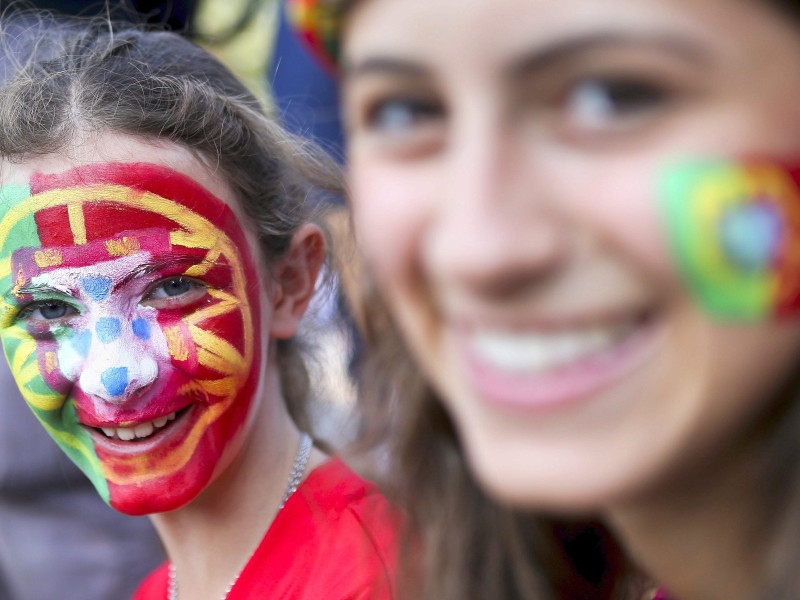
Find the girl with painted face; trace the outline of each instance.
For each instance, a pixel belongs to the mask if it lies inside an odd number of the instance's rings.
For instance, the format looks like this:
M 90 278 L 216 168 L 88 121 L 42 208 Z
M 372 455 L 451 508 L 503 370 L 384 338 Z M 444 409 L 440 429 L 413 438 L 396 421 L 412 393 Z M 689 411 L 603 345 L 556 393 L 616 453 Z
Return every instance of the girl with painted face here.
M 796 3 L 786 0 L 362 0 L 347 2 L 298 2 L 294 11 L 303 35 L 324 52 L 339 43 L 355 228 L 390 319 L 367 321 L 377 367 L 390 377 L 397 431 L 394 476 L 425 541 L 428 596 L 438 598 L 591 598 L 566 592 L 548 547 L 561 550 L 534 515 L 601 516 L 639 570 L 663 586 L 659 594 L 683 600 L 799 597 L 800 410 L 797 367 L 800 350 L 800 20 Z M 493 502 L 472 486 L 472 477 Z
M 239 82 L 208 54 L 173 34 L 110 29 L 106 22 L 49 29 L 34 55 L 0 91 L 0 325 L 4 351 L 26 402 L 59 446 L 83 469 L 105 501 L 127 515 L 151 515 L 171 559 L 140 588 L 137 599 L 354 598 L 390 598 L 394 520 L 391 507 L 375 488 L 313 446 L 303 408 L 307 383 L 293 340 L 326 254 L 323 234 L 308 218 L 305 200 L 317 190 L 337 188 L 336 172 L 322 156 L 286 137 Z

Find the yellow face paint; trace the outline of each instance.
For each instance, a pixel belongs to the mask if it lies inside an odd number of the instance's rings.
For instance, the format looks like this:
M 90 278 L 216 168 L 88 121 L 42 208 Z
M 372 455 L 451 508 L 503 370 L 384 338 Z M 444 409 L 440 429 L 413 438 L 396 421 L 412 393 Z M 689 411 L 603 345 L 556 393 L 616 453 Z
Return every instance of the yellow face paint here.
M 115 508 L 133 515 L 174 509 L 191 500 L 208 484 L 225 449 L 239 435 L 251 409 L 259 382 L 262 351 L 259 332 L 259 273 L 238 220 L 226 204 L 183 175 L 157 165 L 111 163 L 80 168 L 56 175 L 35 176 L 28 188 L 2 188 L 5 212 L 0 214 L 0 300 L 2 306 L 0 332 L 9 363 L 25 399 L 59 445 L 88 474 L 103 497 Z

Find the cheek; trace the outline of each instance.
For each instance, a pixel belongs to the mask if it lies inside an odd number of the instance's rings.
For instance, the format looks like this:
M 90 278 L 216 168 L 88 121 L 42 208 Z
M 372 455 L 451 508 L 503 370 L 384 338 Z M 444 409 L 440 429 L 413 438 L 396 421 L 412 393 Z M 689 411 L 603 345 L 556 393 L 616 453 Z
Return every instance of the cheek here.
M 0 336 L 12 376 L 24 399 L 40 417 L 50 418 L 61 411 L 71 384 L 62 372 L 59 357 L 59 342 L 57 336 L 32 336 L 30 332 L 20 326 L 5 328 Z
M 708 313 L 726 320 L 760 320 L 797 315 L 800 308 L 800 169 L 767 162 L 732 163 L 725 161 L 705 161 L 678 165 L 664 174 L 664 211 L 671 244 L 677 256 L 683 277 Z
M 389 284 L 399 283 L 397 278 L 411 267 L 419 252 L 426 225 L 434 208 L 435 199 L 431 197 L 430 190 L 423 182 L 419 185 L 413 184 L 414 178 L 405 177 L 402 170 L 364 164 L 354 167 L 351 180 L 352 201 L 355 229 L 363 254 L 379 279 Z
M 174 367 L 188 374 L 196 374 L 199 368 L 198 345 L 193 336 L 189 324 L 182 320 L 171 315 L 159 315 L 158 324 L 165 341 L 170 362 Z
M 59 357 L 59 353 L 58 342 L 39 342 L 37 352 L 39 371 L 47 385 L 57 393 L 62 395 L 66 395 L 70 389 L 74 374 L 65 369 Z
M 591 233 L 622 256 L 633 262 L 651 275 L 674 280 L 678 275 L 674 255 L 666 235 L 665 218 L 661 203 L 660 173 L 652 157 L 637 159 L 627 157 L 621 160 L 606 160 L 548 165 L 559 182 L 559 209 L 568 211 L 570 219 Z M 574 173 L 581 173 L 581 177 L 576 177 Z
M 232 302 L 229 306 L 222 303 L 213 304 L 184 315 L 172 313 L 165 311 L 158 315 L 158 327 L 163 334 L 170 365 L 192 379 L 207 381 L 233 378 L 227 385 L 241 386 L 249 373 L 243 368 L 247 351 L 245 339 L 252 339 L 256 323 L 246 321 L 240 302 Z
M 35 339 L 37 359 L 40 373 L 47 385 L 58 394 L 67 395 L 73 383 L 80 375 L 81 369 L 89 354 L 93 337 L 91 331 L 83 326 L 77 326 L 73 328 L 62 328 L 49 339 Z

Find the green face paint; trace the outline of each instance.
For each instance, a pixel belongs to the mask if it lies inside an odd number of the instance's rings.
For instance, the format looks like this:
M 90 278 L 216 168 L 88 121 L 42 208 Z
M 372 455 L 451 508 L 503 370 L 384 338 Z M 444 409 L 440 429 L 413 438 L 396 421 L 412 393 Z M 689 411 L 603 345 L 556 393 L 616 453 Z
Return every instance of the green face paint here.
M 800 168 L 771 162 L 740 162 L 708 161 L 679 165 L 667 171 L 664 180 L 663 208 L 668 236 L 683 276 L 704 307 L 714 316 L 721 319 L 754 321 L 792 316 L 800 313 Z
M 127 514 L 147 514 L 172 510 L 191 502 L 212 480 L 226 452 L 244 438 L 261 383 L 260 283 L 257 261 L 250 253 L 245 231 L 229 206 L 190 178 L 156 163 L 91 163 L 56 173 L 33 173 L 28 185 L 0 188 L 0 335 L 12 372 L 27 403 L 62 450 L 87 474 L 106 503 Z
M 0 330 L 5 354 L 23 397 L 37 418 L 69 458 L 78 465 L 90 479 L 104 500 L 109 502 L 109 490 L 90 436 L 79 427 L 74 405 L 66 403 L 62 392 L 53 388 L 46 380 L 47 361 L 42 359 L 36 343 L 24 325 L 15 319 L 20 299 L 13 293 L 0 297 Z M 0 188 L 0 215 L 4 227 L 1 238 L 0 255 L 3 259 L 0 268 L 0 290 L 15 290 L 18 275 L 11 266 L 10 256 L 17 247 L 42 248 L 34 212 L 24 208 L 33 194 L 29 185 L 7 185 Z M 70 337 L 73 332 L 66 327 L 62 332 L 53 332 L 56 340 Z

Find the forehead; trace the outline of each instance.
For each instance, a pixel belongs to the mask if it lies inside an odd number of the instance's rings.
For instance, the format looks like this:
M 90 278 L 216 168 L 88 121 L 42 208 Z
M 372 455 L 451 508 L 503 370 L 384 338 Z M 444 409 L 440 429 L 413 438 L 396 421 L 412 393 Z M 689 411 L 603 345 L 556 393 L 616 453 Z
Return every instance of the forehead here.
M 26 234 L 31 233 L 31 219 L 36 230 L 39 245 L 44 247 L 77 245 L 83 247 L 104 239 L 108 256 L 130 254 L 136 239 L 118 235 L 128 230 L 185 230 L 188 234 L 213 236 L 217 227 L 227 232 L 239 230 L 238 220 L 226 203 L 189 177 L 168 167 L 156 164 L 112 162 L 86 164 L 59 172 L 45 173 L 34 172 L 26 183 L 10 183 L 0 188 L 3 200 L 0 206 L 0 235 L 3 239 L 2 249 L 6 244 L 19 245 Z
M 658 37 L 671 34 L 687 35 L 692 41 L 716 44 L 719 50 L 735 52 L 742 46 L 760 46 L 776 42 L 775 33 L 797 33 L 765 0 L 436 0 L 364 0 L 349 14 L 344 33 L 344 56 L 347 63 L 357 62 L 372 54 L 386 52 L 435 65 L 440 60 L 450 69 L 474 72 L 482 67 L 499 68 L 518 58 L 520 52 L 536 52 L 567 39 L 599 34 L 634 34 L 641 37 Z
M 194 257 L 196 264 L 229 264 L 239 269 L 242 257 L 249 257 L 247 238 L 236 216 L 227 204 L 188 176 L 166 166 L 150 163 L 94 162 L 70 168 L 64 171 L 31 174 L 27 182 L 13 183 L 0 187 L 0 277 L 4 290 L 26 285 L 41 273 L 55 272 L 64 267 L 78 268 L 141 256 L 181 259 Z
M 199 212 L 225 211 L 221 206 L 226 205 L 236 211 L 238 207 L 233 193 L 220 173 L 208 167 L 200 158 L 185 147 L 166 140 L 142 138 L 107 131 L 89 135 L 78 135 L 63 152 L 36 156 L 14 163 L 0 159 L 0 189 L 3 193 L 3 201 L 0 205 L 0 218 L 13 209 L 18 212 L 42 212 L 38 219 L 46 223 L 50 218 L 57 222 L 65 210 L 77 218 L 76 204 L 84 204 L 82 212 L 87 212 L 89 232 L 101 236 L 118 226 L 121 220 L 107 218 L 126 208 L 134 211 L 136 194 L 152 194 Z M 163 208 L 149 204 L 145 206 L 140 203 L 134 224 L 139 229 L 155 218 L 154 213 L 163 212 Z M 56 235 L 65 236 L 63 219 Z M 82 235 L 78 232 L 73 241 L 80 243 Z M 73 226 L 81 226 L 73 218 Z M 131 189 L 128 194 L 122 188 Z
M 36 155 L 21 161 L 9 162 L 0 158 L 0 185 L 28 183 L 35 173 L 52 174 L 62 173 L 78 167 L 111 163 L 147 163 L 168 168 L 193 180 L 229 205 L 235 206 L 235 200 L 222 172 L 205 164 L 200 156 L 183 146 L 170 141 L 156 138 L 144 138 L 113 132 L 106 131 L 88 135 L 79 135 L 60 153 Z

